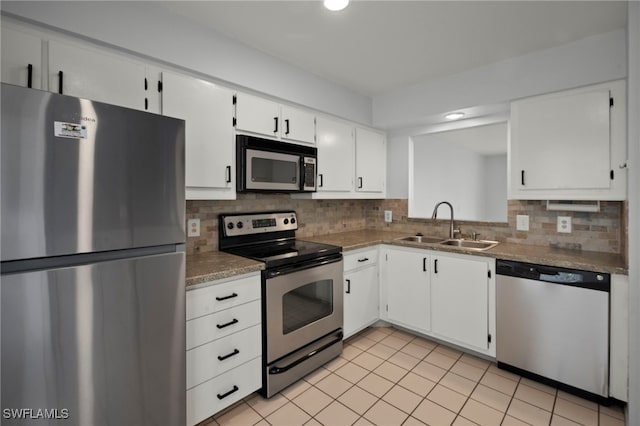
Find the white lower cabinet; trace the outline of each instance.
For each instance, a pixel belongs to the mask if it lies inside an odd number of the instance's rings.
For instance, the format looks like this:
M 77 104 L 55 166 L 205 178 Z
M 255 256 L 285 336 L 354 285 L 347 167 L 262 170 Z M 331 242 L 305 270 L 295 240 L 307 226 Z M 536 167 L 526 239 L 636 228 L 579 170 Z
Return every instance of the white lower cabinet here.
M 381 259 L 383 263 L 382 268 L 383 292 L 386 301 L 381 317 L 390 322 L 423 333 L 428 333 L 430 329 L 430 317 L 429 308 L 430 284 L 428 268 L 430 261 L 430 253 L 424 250 L 401 247 L 394 247 L 384 246 Z
M 485 353 L 495 346 L 490 324 L 495 324 L 495 318 L 490 318 L 491 309 L 495 286 L 495 259 L 474 256 L 438 253 L 433 253 L 430 271 L 431 283 L 430 309 L 431 315 L 431 331 L 434 336 L 461 346 Z
M 381 318 L 393 324 L 490 356 L 495 356 L 495 259 L 476 256 L 404 247 L 381 246 Z
M 261 358 L 258 357 L 242 365 L 216 377 L 191 389 L 187 390 L 187 425 L 191 426 L 196 424 L 261 388 Z
M 343 328 L 345 339 L 377 321 L 379 317 L 379 286 L 378 277 L 377 248 L 370 248 L 349 253 L 344 256 L 344 323 Z
M 187 426 L 194 425 L 259 389 L 261 385 L 262 342 L 260 289 L 261 281 L 259 272 L 233 278 L 214 281 L 187 292 L 186 313 L 186 371 Z

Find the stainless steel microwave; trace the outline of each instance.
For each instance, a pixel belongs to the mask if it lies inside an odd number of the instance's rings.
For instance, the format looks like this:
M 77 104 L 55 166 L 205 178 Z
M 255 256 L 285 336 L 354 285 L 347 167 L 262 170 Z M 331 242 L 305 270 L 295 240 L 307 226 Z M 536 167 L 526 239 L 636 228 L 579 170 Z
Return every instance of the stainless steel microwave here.
M 316 175 L 317 149 L 313 147 L 282 142 L 245 135 L 236 135 L 237 187 L 237 192 L 316 192 Z

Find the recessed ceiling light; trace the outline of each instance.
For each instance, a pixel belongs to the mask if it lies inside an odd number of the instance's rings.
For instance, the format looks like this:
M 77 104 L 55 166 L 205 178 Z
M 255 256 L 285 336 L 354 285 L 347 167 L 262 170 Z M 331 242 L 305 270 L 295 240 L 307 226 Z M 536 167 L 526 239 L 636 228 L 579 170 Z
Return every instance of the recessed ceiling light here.
M 335 11 L 339 11 L 347 7 L 349 3 L 349 0 L 324 0 L 324 5 L 328 10 Z
M 455 113 L 450 113 L 445 115 L 445 118 L 448 120 L 457 120 L 462 118 L 466 115 L 464 113 L 460 112 L 453 112 Z

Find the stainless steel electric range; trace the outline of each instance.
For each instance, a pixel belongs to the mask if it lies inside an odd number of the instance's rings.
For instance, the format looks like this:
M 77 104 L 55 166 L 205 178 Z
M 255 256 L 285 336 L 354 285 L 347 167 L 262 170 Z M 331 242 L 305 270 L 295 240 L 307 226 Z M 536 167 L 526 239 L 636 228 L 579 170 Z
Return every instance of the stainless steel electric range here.
M 262 273 L 263 382 L 262 394 L 268 398 L 342 353 L 343 301 L 343 265 L 341 247 L 295 239 L 298 223 L 295 211 L 281 211 L 243 214 L 225 214 L 219 216 L 219 246 L 222 251 L 265 262 L 265 269 Z

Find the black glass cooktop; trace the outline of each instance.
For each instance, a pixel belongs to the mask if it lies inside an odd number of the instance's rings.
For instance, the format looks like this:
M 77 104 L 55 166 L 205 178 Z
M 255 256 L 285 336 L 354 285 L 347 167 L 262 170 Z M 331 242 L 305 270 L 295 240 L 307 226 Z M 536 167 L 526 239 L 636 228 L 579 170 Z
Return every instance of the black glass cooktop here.
M 226 249 L 227 252 L 241 256 L 265 262 L 267 268 L 296 263 L 340 253 L 342 247 L 294 239 L 284 241 L 260 243 L 258 244 Z

